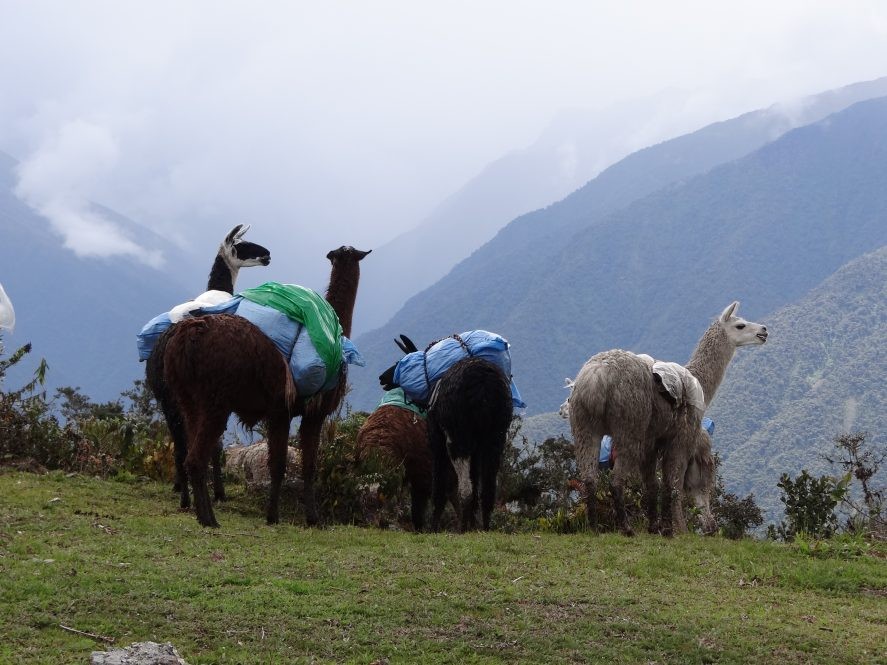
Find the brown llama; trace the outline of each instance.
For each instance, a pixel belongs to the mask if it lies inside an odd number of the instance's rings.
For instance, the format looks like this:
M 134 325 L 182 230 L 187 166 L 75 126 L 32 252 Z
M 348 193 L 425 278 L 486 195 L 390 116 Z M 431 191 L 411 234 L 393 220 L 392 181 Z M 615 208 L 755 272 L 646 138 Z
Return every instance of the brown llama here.
M 187 449 L 187 437 L 183 420 L 177 404 L 170 397 L 164 378 L 164 349 L 175 324 L 159 338 L 151 355 L 146 362 L 146 382 L 161 409 L 173 440 L 176 473 L 172 491 L 180 492 L 180 509 L 187 509 L 190 505 L 188 481 L 184 466 Z M 270 264 L 270 253 L 267 248 L 242 239 L 251 226 L 242 224 L 234 227 L 221 243 L 208 277 L 206 296 L 214 297 L 218 300 L 233 296 L 234 287 L 240 268 Z M 213 486 L 215 499 L 220 501 L 225 499 L 222 475 L 221 455 L 222 447 L 219 441 L 213 456 Z
M 170 391 L 180 406 L 188 434 L 188 449 L 185 466 L 193 487 L 197 519 L 203 526 L 217 526 L 206 484 L 207 465 L 215 444 L 224 431 L 230 414 L 234 413 L 249 428 L 263 420 L 267 428 L 268 462 L 271 479 L 267 516 L 269 525 L 279 522 L 279 493 L 285 472 L 290 421 L 295 415 L 302 415 L 312 425 L 320 416 L 320 424 L 329 411 L 320 411 L 323 406 L 338 404 L 345 389 L 346 374 L 343 367 L 338 385 L 334 390 L 314 397 L 297 395 L 287 362 L 271 340 L 245 318 L 228 315 L 214 315 L 181 321 L 168 339 L 164 356 L 165 376 Z M 326 255 L 333 265 L 327 296 L 345 331 L 349 331 L 359 277 L 359 261 L 369 253 L 344 246 Z M 301 438 L 306 511 L 310 524 L 317 521 L 313 492 L 313 479 L 317 439 Z
M 425 513 L 432 491 L 432 454 L 429 445 L 426 417 L 404 407 L 393 405 L 381 405 L 369 416 L 359 431 L 357 439 L 357 454 L 358 460 L 371 453 L 375 453 L 392 469 L 402 467 L 405 481 L 410 486 L 411 502 L 411 519 L 415 532 L 422 531 Z M 458 505 L 455 494 L 451 494 L 450 500 L 455 510 Z M 455 478 L 449 485 L 455 486 Z M 453 476 L 454 470 L 448 469 Z
M 316 505 L 314 486 L 317 453 L 323 424 L 326 418 L 337 410 L 346 392 L 347 368 L 344 364 L 340 378 L 335 388 L 308 400 L 301 413 L 302 417 L 299 430 L 299 438 L 302 455 L 302 474 L 304 485 L 303 499 L 307 524 L 316 525 L 319 521 Z M 331 275 L 325 298 L 337 314 L 345 337 L 351 337 L 353 313 L 360 276 L 359 262 L 373 250 L 361 251 L 344 246 L 328 253 L 327 257 L 332 263 Z
M 585 485 L 587 511 L 590 524 L 596 526 L 595 499 L 600 444 L 602 436 L 609 434 L 618 453 L 612 473 L 611 488 L 617 524 L 625 535 L 633 534 L 624 508 L 623 489 L 625 478 L 633 473 L 640 475 L 645 487 L 644 503 L 650 532 L 660 531 L 657 509 L 658 489 L 656 479 L 657 460 L 662 459 L 663 478 L 661 532 L 668 536 L 686 529 L 683 517 L 682 488 L 692 451 L 698 446 L 702 415 L 712 400 L 738 347 L 765 344 L 768 334 L 765 326 L 747 321 L 735 315 L 739 302 L 732 302 L 703 334 L 686 367 L 702 388 L 705 408 L 700 409 L 689 403 L 676 405 L 665 397 L 651 370 L 651 363 L 636 354 L 620 350 L 612 350 L 597 354 L 587 361 L 576 378 L 569 400 L 569 415 L 580 476 Z

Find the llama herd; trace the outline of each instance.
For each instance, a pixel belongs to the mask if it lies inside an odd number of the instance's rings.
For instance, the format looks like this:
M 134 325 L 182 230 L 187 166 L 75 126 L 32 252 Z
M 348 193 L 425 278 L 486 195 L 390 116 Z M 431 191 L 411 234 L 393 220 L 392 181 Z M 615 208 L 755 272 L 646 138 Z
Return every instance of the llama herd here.
M 247 428 L 263 422 L 266 428 L 270 479 L 267 523 L 279 522 L 279 495 L 286 468 L 290 422 L 300 415 L 299 439 L 302 453 L 303 504 L 308 525 L 319 523 L 314 487 L 318 445 L 323 421 L 339 407 L 345 393 L 347 366 L 343 360 L 333 387 L 309 396 L 298 394 L 287 360 L 270 338 L 245 318 L 230 314 L 201 315 L 198 308 L 232 296 L 239 268 L 270 263 L 270 254 L 266 248 L 242 240 L 246 229 L 238 226 L 223 240 L 209 277 L 206 293 L 176 310 L 178 315 L 158 338 L 147 359 L 146 378 L 162 409 L 174 442 L 177 489 L 182 510 L 190 507 L 189 484 L 193 492 L 196 516 L 201 525 L 218 527 L 207 485 L 208 464 L 213 460 L 215 500 L 225 499 L 219 459 L 221 437 L 233 412 Z M 735 301 L 706 329 L 686 367 L 621 350 L 611 350 L 592 356 L 579 371 L 561 413 L 569 418 L 590 524 L 595 527 L 598 459 L 602 436 L 611 435 L 616 454 L 610 483 L 616 522 L 623 534 L 632 534 L 622 498 L 625 480 L 634 474 L 642 479 L 649 532 L 670 535 L 686 531 L 683 503 L 685 495 L 700 509 L 705 530 L 714 529 L 708 501 L 715 475 L 710 441 L 700 423 L 738 347 L 766 343 L 767 327 L 739 318 Z M 448 500 L 456 511 L 460 532 L 478 528 L 488 529 L 495 501 L 497 477 L 515 404 L 520 405 L 510 375 L 510 355 L 506 367 L 472 353 L 456 334 L 468 354 L 445 368 L 421 399 L 404 397 L 406 386 L 397 385 L 397 363 L 379 377 L 388 399 L 367 419 L 357 437 L 358 456 L 376 449 L 404 471 L 410 490 L 413 529 L 422 530 L 428 501 L 432 502 L 431 529 L 437 532 Z M 326 300 L 338 318 L 344 338 L 349 337 L 362 260 L 370 253 L 343 246 L 327 254 L 332 266 Z M 427 379 L 429 363 L 408 337 L 396 342 L 407 358 L 419 356 Z

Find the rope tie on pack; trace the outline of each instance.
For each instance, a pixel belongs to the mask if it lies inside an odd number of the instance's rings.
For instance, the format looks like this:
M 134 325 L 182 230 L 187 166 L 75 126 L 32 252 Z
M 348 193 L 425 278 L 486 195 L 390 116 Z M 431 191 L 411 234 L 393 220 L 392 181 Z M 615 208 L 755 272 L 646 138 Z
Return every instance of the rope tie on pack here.
M 455 333 L 447 337 L 439 339 L 428 344 L 423 353 L 423 369 L 426 383 L 430 388 L 431 382 L 427 365 L 427 353 L 433 346 L 446 339 L 455 339 L 465 351 L 469 358 L 472 356 L 471 350 L 458 333 Z

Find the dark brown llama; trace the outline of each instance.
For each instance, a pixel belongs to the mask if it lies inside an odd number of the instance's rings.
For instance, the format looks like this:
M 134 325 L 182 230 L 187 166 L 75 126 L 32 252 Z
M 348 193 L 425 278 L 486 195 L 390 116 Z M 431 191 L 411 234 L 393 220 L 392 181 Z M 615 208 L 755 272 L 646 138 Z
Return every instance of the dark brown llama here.
M 184 464 L 187 448 L 187 437 L 183 420 L 177 404 L 171 398 L 165 383 L 163 361 L 166 345 L 170 335 L 175 328 L 175 323 L 159 338 L 151 355 L 146 362 L 146 382 L 158 402 L 173 440 L 176 474 L 173 490 L 180 493 L 180 507 L 186 510 L 190 505 L 190 498 Z M 242 239 L 250 225 L 237 225 L 227 235 L 220 246 L 208 277 L 207 290 L 218 292 L 221 299 L 224 295 L 233 296 L 234 286 L 240 268 L 262 265 L 267 266 L 270 262 L 270 251 L 259 245 Z M 213 454 L 213 487 L 216 500 L 224 500 L 225 496 L 222 478 L 221 451 L 221 441 Z
M 217 526 L 206 484 L 207 465 L 215 444 L 224 431 L 230 414 L 234 413 L 249 428 L 264 420 L 267 428 L 268 461 L 271 480 L 267 517 L 269 525 L 279 521 L 279 493 L 285 470 L 290 420 L 297 414 L 308 420 L 309 430 L 320 417 L 320 422 L 339 402 L 344 392 L 345 373 L 344 368 L 336 389 L 311 399 L 297 396 L 287 362 L 268 337 L 246 319 L 237 316 L 215 315 L 182 321 L 167 342 L 164 357 L 166 381 L 183 414 L 188 436 L 188 450 L 185 467 L 194 488 L 195 505 L 198 521 L 205 526 Z M 333 265 L 327 297 L 339 317 L 343 330 L 349 331 L 359 277 L 359 261 L 368 254 L 350 247 L 342 247 L 326 255 Z M 303 435 L 302 446 L 306 512 L 310 524 L 317 521 L 312 485 L 318 436 L 313 442 Z M 330 411 L 320 411 L 326 405 Z M 309 517 L 309 505 L 314 512 Z

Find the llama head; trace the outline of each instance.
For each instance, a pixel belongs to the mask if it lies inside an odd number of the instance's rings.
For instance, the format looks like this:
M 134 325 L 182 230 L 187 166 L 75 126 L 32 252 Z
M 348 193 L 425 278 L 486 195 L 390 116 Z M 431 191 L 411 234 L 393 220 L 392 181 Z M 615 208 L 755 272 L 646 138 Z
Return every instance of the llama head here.
M 237 269 L 244 267 L 263 265 L 267 266 L 270 262 L 270 253 L 268 249 L 252 242 L 241 240 L 251 225 L 237 225 L 229 233 L 224 240 L 220 248 L 220 253 L 224 258 L 225 262 L 232 268 Z
M 362 251 L 358 250 L 351 246 L 343 246 L 331 251 L 327 254 L 327 259 L 335 266 L 339 264 L 350 263 L 356 263 L 360 261 L 373 250 Z
M 739 301 L 734 301 L 723 311 L 718 320 L 719 324 L 734 347 L 753 345 L 762 345 L 767 341 L 768 333 L 766 326 L 746 320 L 736 315 L 736 311 L 739 305 Z
M 704 533 L 711 534 L 715 532 L 717 528 L 716 521 L 712 513 L 710 503 L 711 494 L 715 483 L 715 462 L 711 450 L 711 438 L 705 430 L 699 427 L 696 437 L 689 462 L 685 474 L 683 488 L 686 496 L 690 497 L 694 505 L 700 512 L 700 521 Z

